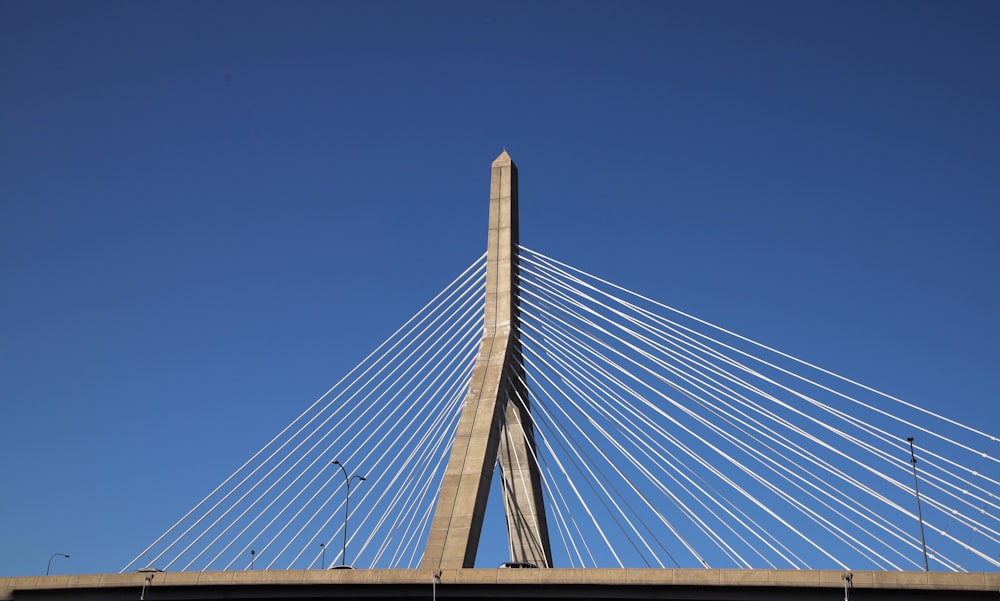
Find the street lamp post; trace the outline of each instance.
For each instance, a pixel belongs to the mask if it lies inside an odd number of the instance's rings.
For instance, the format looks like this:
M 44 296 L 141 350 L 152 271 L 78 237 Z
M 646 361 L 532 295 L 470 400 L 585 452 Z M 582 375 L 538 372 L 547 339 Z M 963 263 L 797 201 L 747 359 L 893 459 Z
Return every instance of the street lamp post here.
M 50 574 L 51 565 L 52 561 L 55 557 L 60 556 L 69 559 L 70 555 L 62 553 L 54 553 L 49 558 L 47 566 L 46 575 Z
M 919 488 L 917 470 L 917 460 L 915 456 L 914 445 L 914 437 L 911 436 L 906 439 L 909 444 L 911 456 L 911 462 L 914 478 L 914 487 L 918 511 L 918 521 L 919 521 L 925 571 L 929 571 L 926 541 L 922 516 L 921 502 Z
M 349 511 L 349 503 L 351 482 L 355 479 L 359 481 L 366 481 L 365 476 L 359 475 L 348 476 L 345 468 L 338 460 L 334 460 L 332 464 L 337 465 L 344 475 L 346 484 L 345 517 L 344 522 L 344 533 L 342 555 L 343 565 L 348 566 L 346 553 Z
M 325 569 L 325 558 L 326 544 L 324 543 L 320 543 L 322 550 L 321 569 Z

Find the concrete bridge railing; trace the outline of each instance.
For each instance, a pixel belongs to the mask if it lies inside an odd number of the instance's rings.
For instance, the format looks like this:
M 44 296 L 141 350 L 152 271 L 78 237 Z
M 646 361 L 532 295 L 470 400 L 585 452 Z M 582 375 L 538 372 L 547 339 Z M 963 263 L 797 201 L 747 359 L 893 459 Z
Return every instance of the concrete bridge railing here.
M 150 601 L 194 599 L 273 599 L 328 598 L 378 599 L 421 598 L 464 599 L 638 599 L 642 598 L 742 600 L 759 599 L 844 599 L 846 591 L 848 599 L 1000 599 L 1000 573 L 907 572 L 859 571 L 851 573 L 850 588 L 845 590 L 845 572 L 830 570 L 643 569 L 446 569 L 439 572 L 420 570 L 326 570 L 139 573 L 0 578 L 0 601 L 31 599 L 89 600 L 144 599 Z

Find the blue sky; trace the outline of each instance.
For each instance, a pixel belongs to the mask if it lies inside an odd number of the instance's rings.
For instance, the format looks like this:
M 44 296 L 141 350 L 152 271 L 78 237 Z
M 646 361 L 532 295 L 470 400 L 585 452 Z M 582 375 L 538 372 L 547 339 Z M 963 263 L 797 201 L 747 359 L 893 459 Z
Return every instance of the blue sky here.
M 5 2 L 0 5 L 0 393 L 3 450 L 0 454 L 0 575 L 43 574 L 50 554 L 63 551 L 52 573 L 115 572 L 484 251 L 490 163 L 505 146 L 520 168 L 522 244 L 910 401 L 1000 434 L 998 403 L 1000 164 L 1000 5 L 971 2 L 546 3 L 274 2 Z

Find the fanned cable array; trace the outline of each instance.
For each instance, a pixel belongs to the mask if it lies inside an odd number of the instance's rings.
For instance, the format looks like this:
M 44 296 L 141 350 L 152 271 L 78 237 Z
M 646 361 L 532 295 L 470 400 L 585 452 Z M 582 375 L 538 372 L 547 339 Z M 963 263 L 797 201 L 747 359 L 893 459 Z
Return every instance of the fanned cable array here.
M 931 570 L 988 570 L 1000 567 L 1000 487 L 995 437 L 834 374 L 585 273 L 526 248 L 521 248 L 521 339 L 553 547 L 562 547 L 555 564 L 576 567 L 697 567 L 922 570 L 924 566 L 920 518 L 921 512 Z M 913 436 L 919 446 L 912 456 L 907 438 Z M 915 487 L 913 457 L 917 456 L 919 487 Z
M 360 567 L 415 567 L 419 562 L 461 406 L 482 333 L 482 300 L 485 288 L 485 255 L 474 263 L 390 337 L 121 571 L 147 567 L 173 571 L 268 569 L 308 569 L 348 564 Z
M 513 377 L 525 377 L 528 397 L 509 401 L 529 404 L 555 567 L 671 567 L 924 570 L 924 543 L 930 570 L 994 570 L 1000 567 L 1000 472 L 996 437 L 822 369 L 537 253 L 521 246 L 519 303 L 523 364 Z M 149 566 L 170 570 L 312 569 L 345 563 L 364 568 L 418 567 L 482 332 L 485 259 L 481 258 L 122 571 Z

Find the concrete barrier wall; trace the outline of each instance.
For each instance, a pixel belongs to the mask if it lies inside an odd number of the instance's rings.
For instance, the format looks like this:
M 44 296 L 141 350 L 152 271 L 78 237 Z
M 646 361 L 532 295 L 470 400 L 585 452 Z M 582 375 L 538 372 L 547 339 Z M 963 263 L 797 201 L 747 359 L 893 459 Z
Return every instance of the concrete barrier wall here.
M 823 591 L 822 598 L 829 598 L 831 589 L 843 590 L 845 571 L 780 570 L 645 569 L 453 569 L 441 571 L 438 587 L 442 598 L 511 596 L 511 586 L 527 597 L 541 596 L 570 598 L 575 590 L 590 590 L 592 598 L 626 598 L 643 596 L 642 589 L 674 587 L 700 591 L 699 596 L 722 599 L 757 598 L 766 590 L 800 590 L 802 599 L 812 597 L 806 590 Z M 260 598 L 259 588 L 266 588 L 268 598 L 303 598 L 317 595 L 321 587 L 349 588 L 352 596 L 379 598 L 387 595 L 387 587 L 413 597 L 430 596 L 435 574 L 430 570 L 297 570 L 293 571 L 254 571 L 153 573 L 146 596 L 148 600 L 196 598 Z M 0 600 L 57 598 L 61 599 L 130 598 L 137 599 L 149 573 L 44 576 L 0 578 Z M 940 598 L 1000 598 L 1000 573 L 892 572 L 857 571 L 852 573 L 853 592 L 864 590 L 901 593 L 922 591 L 942 593 Z M 334 589 L 326 592 L 328 596 L 338 596 Z M 205 594 L 216 589 L 219 595 Z

